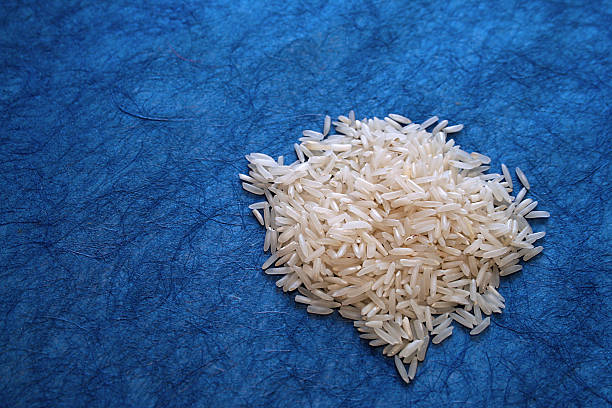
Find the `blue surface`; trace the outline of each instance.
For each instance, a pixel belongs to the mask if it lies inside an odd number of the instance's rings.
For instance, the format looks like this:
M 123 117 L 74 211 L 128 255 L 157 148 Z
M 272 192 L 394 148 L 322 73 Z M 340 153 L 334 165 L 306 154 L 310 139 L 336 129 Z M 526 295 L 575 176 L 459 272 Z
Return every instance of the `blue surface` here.
M 467 406 L 590 407 L 608 406 L 612 400 L 611 340 L 611 189 L 612 3 L 604 2 L 398 2 L 185 2 L 103 2 L 85 1 L 4 1 L 0 7 L 0 180 L 0 405 L 10 407 L 75 406 L 271 406 L 328 407 Z M 432 346 L 415 382 L 407 386 L 399 380 L 392 362 L 360 340 L 350 324 L 338 317 L 313 318 L 261 272 L 263 232 L 246 208 L 255 198 L 241 190 L 236 173 L 247 170 L 243 155 L 254 151 L 290 155 L 301 128 L 321 128 L 324 114 L 346 114 L 352 107 L 360 117 L 399 112 L 419 121 L 435 114 L 467 127 L 456 139 L 463 147 L 490 155 L 497 170 L 501 162 L 522 168 L 530 178 L 534 196 L 554 217 L 536 227 L 547 232 L 544 251 L 522 271 L 502 282 L 500 291 L 508 300 L 505 314 L 493 318 L 490 330 L 474 339 L 460 329 L 441 346 Z

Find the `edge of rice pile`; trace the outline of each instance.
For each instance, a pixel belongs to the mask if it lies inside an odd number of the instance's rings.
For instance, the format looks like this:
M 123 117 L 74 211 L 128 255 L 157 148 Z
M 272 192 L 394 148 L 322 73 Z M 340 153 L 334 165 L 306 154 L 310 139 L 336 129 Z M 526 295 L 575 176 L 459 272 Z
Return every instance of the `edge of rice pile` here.
M 489 315 L 503 311 L 505 300 L 498 291 L 500 277 L 515 273 L 523 268 L 519 260 L 527 261 L 541 252 L 543 248 L 533 244 L 546 233 L 533 231 L 527 219 L 550 217 L 548 212 L 534 210 L 538 203 L 525 196 L 530 186 L 523 172 L 516 168 L 519 180 L 524 186 L 516 196 L 512 196 L 513 184 L 506 166 L 502 165 L 502 174 L 488 173 L 490 158 L 481 154 L 462 151 L 447 135 L 461 130 L 463 125 L 450 126 L 434 117 L 418 125 L 402 115 L 392 114 L 382 120 L 377 118 L 356 120 L 352 110 L 348 117 L 341 116 L 334 122 L 326 115 L 323 132 L 307 130 L 294 146 L 298 160 L 285 166 L 282 155 L 278 160 L 259 152 L 247 155 L 249 175 L 240 174 L 243 189 L 267 199 L 249 206 L 257 220 L 265 227 L 264 250 L 272 253 L 262 267 L 268 274 L 281 276 L 275 284 L 286 292 L 296 291 L 295 302 L 306 304 L 308 313 L 327 315 L 336 310 L 344 317 L 353 321 L 362 338 L 393 359 L 401 377 L 407 384 L 414 378 L 418 363 L 424 360 L 430 342 L 438 344 L 452 335 L 454 323 L 467 327 L 472 335 L 478 335 L 491 324 Z M 328 135 L 332 124 L 337 134 Z M 436 123 L 431 132 L 425 130 Z

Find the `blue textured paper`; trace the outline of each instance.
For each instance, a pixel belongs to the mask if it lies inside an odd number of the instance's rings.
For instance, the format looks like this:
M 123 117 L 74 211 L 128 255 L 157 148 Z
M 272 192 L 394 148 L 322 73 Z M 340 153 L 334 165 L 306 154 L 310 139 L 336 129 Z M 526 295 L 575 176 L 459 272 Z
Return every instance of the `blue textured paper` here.
M 392 2 L 388 1 L 101 2 L 87 1 L 4 1 L 0 7 L 0 406 L 13 407 L 163 407 L 167 406 L 418 407 L 601 407 L 612 403 L 611 226 L 612 6 L 609 1 Z M 484 334 L 472 338 L 460 328 L 445 344 L 431 347 L 415 381 L 407 386 L 400 380 L 391 361 L 359 339 L 351 324 L 337 316 L 322 318 L 311 316 L 261 272 L 263 232 L 246 207 L 256 199 L 241 189 L 237 174 L 246 170 L 244 155 L 256 151 L 293 157 L 292 146 L 304 128 L 321 128 L 324 115 L 346 114 L 352 108 L 361 117 L 397 112 L 419 122 L 434 114 L 467 126 L 456 138 L 462 147 L 489 155 L 497 172 L 502 161 L 525 170 L 541 209 L 551 211 L 552 219 L 534 224 L 546 232 L 545 251 L 520 272 L 500 283 L 507 307 Z

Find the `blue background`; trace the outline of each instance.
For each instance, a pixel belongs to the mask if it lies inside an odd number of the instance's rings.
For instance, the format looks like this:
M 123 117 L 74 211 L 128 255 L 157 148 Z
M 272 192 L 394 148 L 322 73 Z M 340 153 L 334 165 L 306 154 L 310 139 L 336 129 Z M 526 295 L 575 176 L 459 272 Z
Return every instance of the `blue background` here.
M 611 339 L 611 102 L 612 5 L 609 1 L 499 2 L 278 2 L 103 2 L 89 1 L 4 1 L 0 7 L 0 406 L 294 406 L 298 407 L 487 406 L 573 407 L 609 405 L 612 400 Z M 359 339 L 351 324 L 337 316 L 322 318 L 311 316 L 261 272 L 263 232 L 246 207 L 256 199 L 241 189 L 236 174 L 246 171 L 245 154 L 256 151 L 293 157 L 292 146 L 304 128 L 321 129 L 324 115 L 344 114 L 355 108 L 358 117 L 401 113 L 419 122 L 434 114 L 467 125 L 456 141 L 467 149 L 490 155 L 494 165 L 520 166 L 530 178 L 534 196 L 553 217 L 535 228 L 547 231 L 545 250 L 520 273 L 502 281 L 500 292 L 507 298 L 507 312 L 493 318 L 491 328 L 476 339 L 460 329 L 442 345 L 432 346 L 412 385 L 402 384 L 391 361 Z

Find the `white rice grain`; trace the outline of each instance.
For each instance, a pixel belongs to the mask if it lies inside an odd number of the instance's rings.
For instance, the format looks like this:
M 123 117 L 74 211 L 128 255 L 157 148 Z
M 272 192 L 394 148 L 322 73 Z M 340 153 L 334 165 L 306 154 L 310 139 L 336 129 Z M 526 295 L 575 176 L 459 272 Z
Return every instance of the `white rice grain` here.
M 504 178 L 508 184 L 508 185 L 511 191 L 513 188 L 513 184 L 511 176 L 509 171 L 507 167 L 503 162 L 501 165 L 503 176 L 504 174 Z
M 326 315 L 333 313 L 333 310 L 329 308 L 321 306 L 317 306 L 309 305 L 307 309 L 308 312 L 313 314 Z
M 539 254 L 541 251 L 542 253 L 543 247 L 541 246 L 539 246 L 532 249 L 523 257 L 523 261 L 527 262 L 528 261 L 532 258 Z
M 401 115 L 392 113 L 388 115 L 390 118 L 399 123 L 402 124 L 406 125 L 411 123 L 411 120 Z
M 525 218 L 529 219 L 538 218 L 548 218 L 550 217 L 550 213 L 547 211 L 532 211 L 525 215 Z
M 399 355 L 402 358 L 411 356 L 423 343 L 424 340 L 414 340 L 406 345 L 402 350 Z
M 262 195 L 264 194 L 264 190 L 260 188 L 250 184 L 249 184 L 245 182 L 242 183 L 243 189 L 254 194 L 258 195 Z
M 433 337 L 432 342 L 434 344 L 439 344 L 451 335 L 453 331 L 453 327 L 447 327 L 438 334 L 437 335 Z
M 436 135 L 436 134 L 444 129 L 448 124 L 448 120 L 444 120 L 440 122 L 434 127 L 434 128 L 431 133 L 433 134 L 431 135 Z
M 530 189 L 530 185 L 527 178 L 523 172 L 519 167 L 516 167 L 516 173 L 518 178 L 522 185 L 528 190 Z
M 420 126 L 421 129 L 425 129 L 438 121 L 440 119 L 436 116 L 433 116 L 423 122 Z
M 428 348 L 430 340 L 430 336 L 428 334 L 423 340 L 423 342 L 419 348 L 417 352 L 417 357 L 419 361 L 424 361 Z
M 411 380 L 415 377 L 418 364 L 418 360 L 417 357 L 413 357 L 411 360 L 408 372 L 408 376 Z
M 396 355 L 394 357 L 395 366 L 403 381 L 408 384 L 410 383 L 410 379 L 408 374 L 406 371 L 405 367 L 400 358 Z
M 490 317 L 487 317 L 483 320 L 475 327 L 470 331 L 470 335 L 478 335 L 490 325 Z
M 328 135 L 331 125 L 331 117 L 328 115 L 325 116 L 324 124 L 323 135 L 326 136 Z
M 513 265 L 502 269 L 500 272 L 500 276 L 506 276 L 512 274 L 521 270 L 522 269 L 522 265 Z
M 473 324 L 471 320 L 468 320 L 461 316 L 456 313 L 451 313 L 450 316 L 452 319 L 464 326 L 470 329 L 473 328 Z
M 456 125 L 445 127 L 443 131 L 446 133 L 454 133 L 458 132 L 462 130 L 464 126 L 463 124 L 460 124 Z
M 515 203 L 518 205 L 522 201 L 525 196 L 528 190 L 523 187 L 519 192 L 516 197 L 515 199 Z
M 263 226 L 264 224 L 264 220 L 260 212 L 256 209 L 252 209 L 252 212 L 255 217 L 260 224 L 261 225 Z

